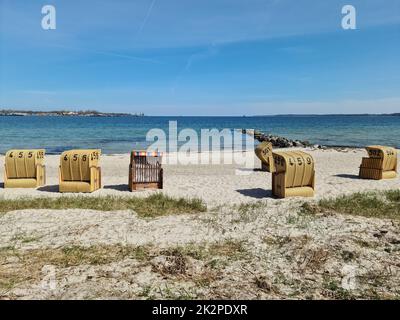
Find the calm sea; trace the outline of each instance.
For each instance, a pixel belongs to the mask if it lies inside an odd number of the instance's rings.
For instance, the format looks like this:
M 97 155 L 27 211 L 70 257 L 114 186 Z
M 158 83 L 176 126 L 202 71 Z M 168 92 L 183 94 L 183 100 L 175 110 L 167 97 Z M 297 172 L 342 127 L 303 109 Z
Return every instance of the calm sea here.
M 178 130 L 185 128 L 191 128 L 198 132 L 202 129 L 240 129 L 244 128 L 255 129 L 268 133 L 284 136 L 292 139 L 307 140 L 312 143 L 333 146 L 364 146 L 370 144 L 382 144 L 400 147 L 400 116 L 343 116 L 339 115 L 327 116 L 316 116 L 277 116 L 255 117 L 115 117 L 111 118 L 95 117 L 0 117 L 0 153 L 4 153 L 10 148 L 45 148 L 48 153 L 59 153 L 64 150 L 76 148 L 101 148 L 103 153 L 126 153 L 133 149 L 139 149 L 144 148 L 150 144 L 146 139 L 146 134 L 150 129 L 159 128 L 168 132 L 168 122 L 174 120 L 178 122 Z

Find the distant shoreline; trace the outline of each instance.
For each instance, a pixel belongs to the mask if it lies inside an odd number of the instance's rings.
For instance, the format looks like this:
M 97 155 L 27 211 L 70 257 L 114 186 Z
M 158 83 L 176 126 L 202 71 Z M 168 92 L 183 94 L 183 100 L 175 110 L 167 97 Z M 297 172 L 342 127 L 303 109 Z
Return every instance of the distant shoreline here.
M 400 118 L 400 113 L 383 113 L 379 114 L 286 114 L 266 115 L 261 115 L 247 116 L 250 117 L 277 117 L 282 116 L 289 117 L 291 116 L 296 117 L 300 117 L 305 116 L 303 117 L 312 116 L 399 116 Z
M 14 110 L 0 110 L 0 116 L 18 116 L 22 117 L 29 116 L 44 116 L 67 117 L 142 117 L 145 115 L 142 113 L 137 113 L 133 114 L 127 113 L 111 113 L 95 111 L 90 110 L 86 111 L 64 111 L 66 110 L 60 111 L 28 111 L 22 110 L 24 111 Z
M 339 116 L 348 117 L 357 116 L 361 117 L 388 116 L 400 117 L 400 113 L 392 113 L 370 114 L 366 113 L 362 114 L 282 114 L 260 115 L 150 115 L 148 116 L 143 113 L 114 113 L 110 112 L 88 111 L 52 111 L 10 110 L 0 110 L 0 117 L 5 116 L 17 116 L 21 117 L 28 116 L 45 116 L 68 117 L 145 117 L 174 117 L 178 118 L 193 117 L 203 118 L 206 117 L 213 117 L 220 118 L 224 117 L 241 118 L 256 118 L 287 117 L 320 117 Z

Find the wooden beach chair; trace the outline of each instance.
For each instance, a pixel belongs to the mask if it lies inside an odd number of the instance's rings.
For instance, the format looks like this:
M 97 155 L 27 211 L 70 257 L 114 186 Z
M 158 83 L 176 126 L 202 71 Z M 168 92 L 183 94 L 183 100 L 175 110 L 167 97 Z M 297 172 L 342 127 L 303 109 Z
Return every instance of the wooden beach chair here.
M 310 154 L 300 151 L 289 151 L 285 152 L 274 152 L 273 155 L 275 168 L 275 172 L 272 173 L 272 192 L 274 196 L 281 198 L 291 197 L 295 196 L 308 197 L 314 196 L 315 182 L 315 175 L 314 160 Z
M 272 148 L 273 147 L 271 142 L 264 141 L 259 144 L 255 149 L 255 153 L 257 157 L 261 160 L 261 169 L 262 171 L 271 172 L 271 173 L 275 171 L 274 164 Z
M 130 191 L 142 189 L 163 189 L 163 180 L 162 157 L 162 153 L 158 152 L 132 151 L 131 153 L 129 169 L 129 177 L 128 186 Z
M 360 178 L 367 179 L 372 179 L 376 180 L 396 178 L 397 174 L 397 150 L 391 147 L 383 146 L 375 145 L 377 146 L 370 146 L 366 147 L 367 152 L 369 157 L 363 157 L 359 172 Z
M 86 193 L 93 192 L 101 188 L 101 169 L 99 164 L 100 160 L 101 150 L 70 150 L 62 153 L 60 158 L 59 177 L 59 192 Z
M 5 188 L 36 188 L 45 185 L 46 175 L 44 162 L 45 150 L 41 149 L 37 149 L 33 150 L 11 150 L 6 153 L 5 160 L 4 185 Z

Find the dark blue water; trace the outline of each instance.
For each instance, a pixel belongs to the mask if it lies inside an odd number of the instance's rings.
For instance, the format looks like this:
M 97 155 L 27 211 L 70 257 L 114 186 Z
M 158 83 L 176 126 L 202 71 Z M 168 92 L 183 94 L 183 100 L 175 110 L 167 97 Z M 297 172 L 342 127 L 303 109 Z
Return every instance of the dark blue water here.
M 75 148 L 101 148 L 104 153 L 126 153 L 133 149 L 139 149 L 147 147 L 151 142 L 146 142 L 146 134 L 150 129 L 157 128 L 163 129 L 168 135 L 168 122 L 174 120 L 178 122 L 178 130 L 185 128 L 191 128 L 198 132 L 202 129 L 256 129 L 264 132 L 283 136 L 293 139 L 307 140 L 312 143 L 333 146 L 364 146 L 370 144 L 382 144 L 400 147 L 400 116 L 344 116 L 335 115 L 331 116 L 279 116 L 257 117 L 116 117 L 112 118 L 90 117 L 0 117 L 0 154 L 11 148 L 45 148 L 48 153 L 58 153 L 64 150 Z

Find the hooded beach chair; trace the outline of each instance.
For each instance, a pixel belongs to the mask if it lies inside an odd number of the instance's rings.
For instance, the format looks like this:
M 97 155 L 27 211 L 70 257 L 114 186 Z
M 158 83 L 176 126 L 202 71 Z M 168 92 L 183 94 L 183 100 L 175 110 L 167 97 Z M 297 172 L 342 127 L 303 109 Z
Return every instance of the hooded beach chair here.
M 360 178 L 378 180 L 395 178 L 397 175 L 397 150 L 391 147 L 383 146 L 375 145 L 377 146 L 370 146 L 366 147 L 367 152 L 370 157 L 363 157 L 359 172 Z
M 256 156 L 261 160 L 261 170 L 264 171 L 270 172 L 274 172 L 274 164 L 272 148 L 272 143 L 270 142 L 266 141 L 262 142 L 256 147 L 255 152 Z
M 70 150 L 62 153 L 60 158 L 59 181 L 59 191 L 61 192 L 88 193 L 93 192 L 101 188 L 101 169 L 99 165 L 100 160 L 101 150 Z
M 33 150 L 11 150 L 6 153 L 5 158 L 4 188 L 36 188 L 45 185 L 45 180 L 46 180 L 44 160 L 45 150 L 39 149 Z
M 314 196 L 315 182 L 315 174 L 314 161 L 311 155 L 302 151 L 288 151 L 286 152 L 274 152 L 273 154 L 275 170 L 272 174 L 272 192 L 274 196 L 281 198 L 291 197 L 295 196 L 308 197 Z

